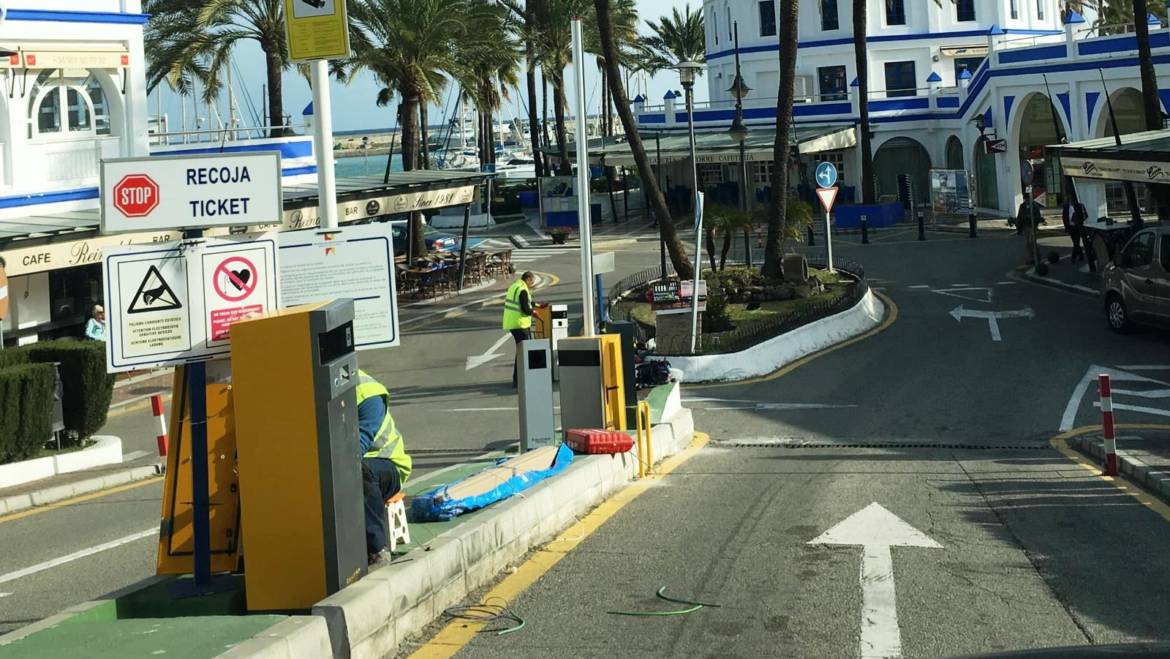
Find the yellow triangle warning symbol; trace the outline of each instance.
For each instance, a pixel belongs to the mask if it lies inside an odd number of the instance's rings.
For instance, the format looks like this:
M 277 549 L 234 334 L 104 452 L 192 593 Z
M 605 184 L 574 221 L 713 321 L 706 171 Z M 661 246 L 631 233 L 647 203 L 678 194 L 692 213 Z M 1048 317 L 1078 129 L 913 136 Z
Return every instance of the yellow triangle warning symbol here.
M 155 265 L 151 265 L 147 273 L 139 287 L 127 311 L 129 314 L 162 311 L 181 309 L 183 305 Z

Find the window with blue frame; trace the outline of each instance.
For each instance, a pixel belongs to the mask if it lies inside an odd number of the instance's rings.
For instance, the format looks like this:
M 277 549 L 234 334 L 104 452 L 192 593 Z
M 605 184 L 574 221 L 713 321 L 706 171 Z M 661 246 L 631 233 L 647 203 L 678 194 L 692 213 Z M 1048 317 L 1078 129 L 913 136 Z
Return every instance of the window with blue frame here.
M 775 8 L 775 4 L 774 0 L 764 0 L 758 3 L 760 32 L 760 37 L 774 36 L 777 34 L 777 30 Z
M 968 70 L 973 76 L 985 58 L 981 57 L 969 57 L 967 58 L 955 58 L 955 73 L 956 81 L 960 80 L 963 71 Z
M 885 13 L 887 25 L 906 25 L 906 15 L 905 11 L 904 0 L 885 0 Z
M 840 65 L 838 66 L 821 67 L 817 69 L 819 85 L 820 101 L 839 101 L 847 99 L 846 66 Z
M 956 20 L 960 22 L 976 21 L 975 4 L 975 0 L 956 0 Z
M 914 61 L 904 61 L 900 62 L 885 62 L 885 85 L 887 97 L 898 97 L 915 96 L 917 86 Z
M 839 21 L 837 0 L 820 0 L 822 30 L 826 31 L 839 29 Z

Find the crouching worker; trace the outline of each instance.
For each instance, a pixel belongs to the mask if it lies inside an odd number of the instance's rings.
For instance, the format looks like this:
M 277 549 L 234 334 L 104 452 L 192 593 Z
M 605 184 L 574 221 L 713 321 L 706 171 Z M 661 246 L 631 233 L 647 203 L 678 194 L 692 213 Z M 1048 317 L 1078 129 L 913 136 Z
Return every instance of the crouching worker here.
M 400 491 L 411 473 L 413 462 L 405 450 L 403 437 L 397 429 L 388 406 L 390 396 L 387 388 L 359 369 L 359 383 L 356 391 L 362 470 L 367 551 L 370 565 L 390 558 L 385 550 L 388 543 L 388 524 L 385 501 Z

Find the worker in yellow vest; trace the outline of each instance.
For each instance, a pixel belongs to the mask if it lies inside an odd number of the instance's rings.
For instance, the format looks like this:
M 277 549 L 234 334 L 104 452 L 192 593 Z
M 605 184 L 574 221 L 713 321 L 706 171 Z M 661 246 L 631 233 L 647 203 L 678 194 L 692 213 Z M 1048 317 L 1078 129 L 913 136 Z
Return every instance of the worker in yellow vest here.
M 518 352 L 520 342 L 529 339 L 534 307 L 530 289 L 535 284 L 535 275 L 531 272 L 526 270 L 508 289 L 505 297 L 503 317 L 503 329 L 510 332 L 515 342 Z M 512 381 L 513 388 L 517 387 L 517 367 L 515 359 Z
M 411 473 L 412 461 L 405 449 L 403 436 L 398 430 L 388 407 L 390 396 L 387 388 L 359 369 L 359 383 L 356 390 L 366 532 L 368 558 L 371 565 L 390 558 L 385 551 L 388 541 L 387 515 L 385 501 L 400 491 Z

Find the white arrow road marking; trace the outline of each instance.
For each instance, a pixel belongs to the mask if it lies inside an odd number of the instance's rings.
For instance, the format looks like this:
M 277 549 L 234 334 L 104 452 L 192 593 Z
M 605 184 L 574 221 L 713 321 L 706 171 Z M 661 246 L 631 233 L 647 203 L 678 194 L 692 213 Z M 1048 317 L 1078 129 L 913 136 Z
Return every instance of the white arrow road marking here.
M 992 303 L 993 291 L 990 287 L 979 287 L 957 286 L 952 288 L 942 289 L 933 289 L 931 292 L 943 295 L 985 303 Z
M 1139 412 L 1153 415 L 1170 417 L 1170 410 L 1155 408 L 1144 406 L 1139 406 L 1123 404 L 1114 402 L 1112 406 L 1114 410 L 1131 411 Z M 1094 402 L 1094 407 L 1099 408 L 1100 402 Z
M 998 342 L 1002 341 L 998 322 L 999 318 L 1025 318 L 1032 319 L 1036 313 L 1029 307 L 1020 310 L 998 311 L 968 310 L 961 304 L 949 313 L 956 321 L 961 323 L 963 317 L 987 319 L 992 340 Z
M 12 595 L 12 593 L 0 593 L 0 598 L 3 598 Z
M 471 356 L 467 358 L 465 371 L 469 371 L 493 360 L 503 356 L 503 355 L 497 352 L 508 340 L 512 339 L 511 334 L 505 334 L 498 340 L 487 350 L 483 354 L 475 356 Z
M 1116 388 L 1112 388 L 1111 391 L 1113 396 L 1124 395 L 1152 399 L 1170 398 L 1170 389 L 1140 390 L 1133 390 Z
M 1074 389 L 1066 405 L 1059 430 L 1065 433 L 1073 428 L 1077 413 L 1091 384 L 1096 381 L 1099 374 L 1108 374 L 1113 381 L 1143 382 L 1152 383 L 1170 387 L 1170 383 L 1156 380 L 1115 368 L 1104 367 L 1093 363 L 1088 368 L 1084 375 Z M 1137 370 L 1133 366 L 1123 368 Z
M 839 523 L 808 543 L 816 545 L 862 546 L 860 574 L 862 597 L 860 655 L 861 659 L 901 657 L 902 650 L 897 613 L 894 574 L 890 548 L 896 546 L 932 548 L 941 549 L 939 544 L 880 505 L 874 502 Z
M 105 543 L 77 551 L 77 552 L 5 574 L 0 576 L 0 584 L 12 581 L 63 565 L 71 562 L 151 536 L 157 535 L 158 529 L 157 525 L 151 528 Z

